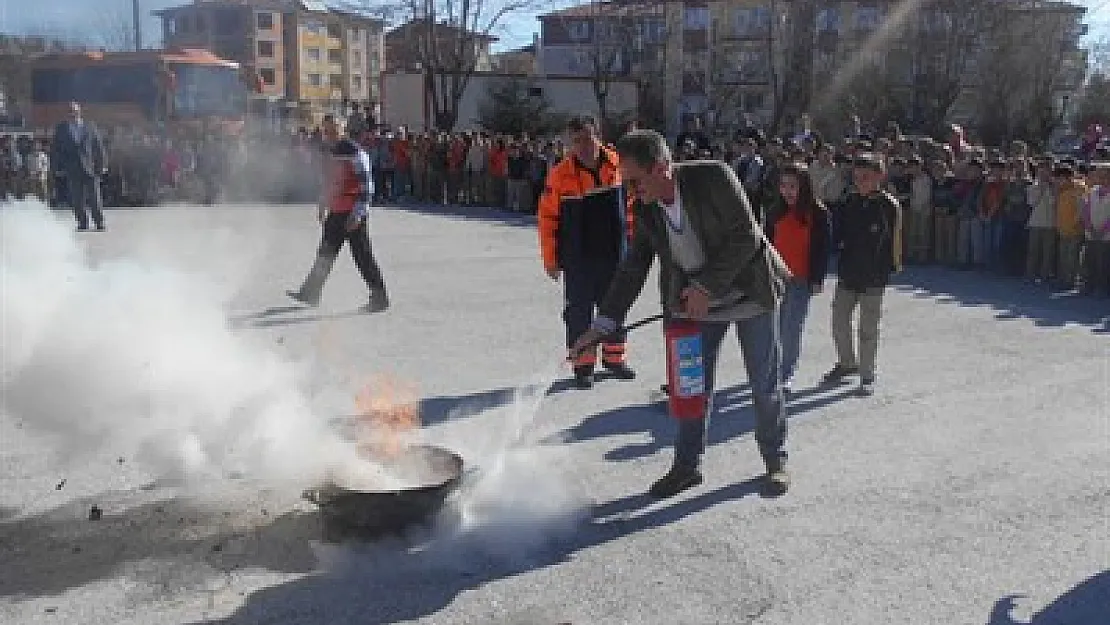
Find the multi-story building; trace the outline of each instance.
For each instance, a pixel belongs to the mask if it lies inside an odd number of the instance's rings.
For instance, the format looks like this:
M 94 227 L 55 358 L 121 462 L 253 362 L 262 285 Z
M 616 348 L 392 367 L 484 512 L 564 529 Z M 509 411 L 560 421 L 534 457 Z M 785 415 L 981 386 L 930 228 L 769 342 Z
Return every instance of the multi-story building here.
M 662 2 L 596 1 L 540 16 L 542 37 L 537 57 L 540 75 L 599 77 L 610 75 L 635 77 L 647 83 L 663 80 L 661 100 L 668 130 L 673 133 L 694 116 L 724 130 L 739 124 L 746 115 L 764 123 L 789 121 L 804 112 L 835 114 L 861 105 L 863 94 L 855 93 L 858 78 L 882 87 L 892 106 L 923 126 L 927 105 L 936 97 L 933 66 L 947 63 L 961 89 L 947 117 L 974 125 L 984 109 L 981 103 L 987 70 L 982 59 L 1003 48 L 982 22 L 961 49 L 950 41 L 959 38 L 960 18 L 937 5 L 920 7 L 908 13 L 896 0 L 824 0 L 809 3 L 768 0 L 666 0 Z M 1055 106 L 1065 109 L 1082 84 L 1086 61 L 1082 46 L 1084 6 L 1051 0 L 1022 0 L 1006 3 L 1006 22 L 991 8 L 988 19 L 998 33 L 1031 32 L 1031 36 L 1013 38 L 1029 53 L 1064 68 L 1053 79 Z M 950 11 L 970 11 L 972 3 L 950 5 Z M 1006 55 L 1012 55 L 1015 42 L 1009 41 Z
M 257 73 L 261 85 L 259 100 L 269 104 L 268 111 L 303 122 L 315 120 L 326 111 L 340 112 L 350 102 L 374 104 L 380 102 L 380 78 L 384 57 L 384 22 L 353 13 L 330 9 L 318 0 L 194 0 L 193 4 L 170 8 L 154 12 L 163 20 L 163 41 L 167 47 L 199 47 L 208 49 L 219 56 L 239 62 Z
M 457 26 L 446 23 L 433 23 L 425 17 L 408 21 L 388 32 L 384 38 L 386 73 L 419 72 L 425 64 L 425 52 L 430 35 L 433 40 L 431 47 L 439 52 L 443 67 L 433 69 L 448 71 L 453 70 L 457 60 L 472 62 L 474 72 L 491 72 L 491 46 L 498 38 L 484 33 L 469 32 Z M 451 56 L 461 41 L 473 57 L 466 59 L 456 59 Z M 458 63 L 463 66 L 469 63 Z
M 537 42 L 526 46 L 493 54 L 491 58 L 492 71 L 505 74 L 531 76 L 537 73 Z

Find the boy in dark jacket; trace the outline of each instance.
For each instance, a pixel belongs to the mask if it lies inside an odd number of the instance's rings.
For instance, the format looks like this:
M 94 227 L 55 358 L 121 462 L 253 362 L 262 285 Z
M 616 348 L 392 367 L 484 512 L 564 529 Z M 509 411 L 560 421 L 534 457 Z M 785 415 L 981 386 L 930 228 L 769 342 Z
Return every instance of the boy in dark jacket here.
M 845 377 L 858 373 L 860 377 L 859 395 L 870 396 L 874 391 L 875 373 L 883 295 L 892 273 L 901 269 L 901 208 L 896 199 L 881 189 L 886 172 L 881 158 L 872 154 L 864 154 L 856 158 L 853 170 L 855 193 L 850 196 L 838 219 L 837 237 L 841 249 L 838 267 L 838 282 L 833 300 L 832 329 L 838 360 L 824 378 L 825 384 L 839 384 Z M 852 317 L 857 305 L 860 309 L 859 336 L 859 357 L 857 361 L 852 325 Z

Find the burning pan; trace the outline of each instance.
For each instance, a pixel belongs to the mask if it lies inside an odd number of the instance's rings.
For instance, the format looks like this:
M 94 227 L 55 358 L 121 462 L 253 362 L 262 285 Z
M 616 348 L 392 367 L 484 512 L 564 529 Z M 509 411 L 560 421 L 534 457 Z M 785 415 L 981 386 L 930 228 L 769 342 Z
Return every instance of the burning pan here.
M 304 492 L 305 498 L 317 504 L 320 510 L 323 538 L 324 542 L 370 541 L 393 535 L 398 536 L 413 528 L 430 524 L 442 508 L 448 496 L 458 487 L 463 476 L 463 459 L 449 450 L 432 446 L 409 446 L 385 465 L 410 486 L 396 490 L 371 491 L 349 489 L 337 484 L 329 484 Z

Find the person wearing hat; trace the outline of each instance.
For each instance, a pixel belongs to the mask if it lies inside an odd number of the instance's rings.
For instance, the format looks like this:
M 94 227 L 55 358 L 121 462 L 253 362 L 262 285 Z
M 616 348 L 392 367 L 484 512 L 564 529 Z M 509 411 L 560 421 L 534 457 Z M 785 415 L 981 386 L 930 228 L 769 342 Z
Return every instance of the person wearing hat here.
M 832 331 L 838 362 L 823 378 L 825 385 L 839 384 L 848 376 L 858 374 L 860 378 L 857 394 L 868 397 L 874 393 L 879 335 L 883 296 L 891 275 L 902 268 L 901 243 L 902 214 L 900 205 L 894 197 L 882 190 L 885 174 L 885 168 L 881 156 L 873 154 L 861 154 L 854 163 L 853 176 L 855 191 L 847 200 L 837 219 L 836 237 L 841 251 L 838 263 L 838 280 L 832 302 Z M 857 359 L 856 338 L 853 334 L 852 316 L 858 307 L 860 311 L 858 335 L 859 349 Z

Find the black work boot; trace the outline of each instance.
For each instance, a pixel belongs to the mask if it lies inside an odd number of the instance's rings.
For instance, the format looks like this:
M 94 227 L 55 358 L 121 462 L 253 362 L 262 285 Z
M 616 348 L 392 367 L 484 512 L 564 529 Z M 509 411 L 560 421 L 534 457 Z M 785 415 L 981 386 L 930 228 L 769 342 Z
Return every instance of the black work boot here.
M 763 490 L 764 496 L 772 498 L 784 496 L 790 487 L 790 476 L 783 461 L 772 461 L 767 463 L 767 472 L 764 479 Z
M 286 292 L 289 297 L 303 304 L 314 307 L 318 306 L 320 299 L 318 295 L 314 297 L 306 294 L 301 290 L 290 290 Z
M 368 303 L 364 307 L 364 311 L 371 313 L 383 312 L 389 308 L 390 302 L 387 293 L 383 290 L 376 290 L 371 293 Z
M 846 366 L 838 363 L 822 378 L 822 384 L 828 386 L 837 385 L 842 383 L 845 377 L 852 375 L 858 374 L 859 370 L 858 366 Z
M 587 390 L 593 388 L 594 378 L 594 365 L 579 365 L 574 367 L 574 381 L 575 387 L 581 390 Z
M 703 476 L 696 468 L 674 465 L 664 476 L 651 485 L 649 495 L 656 498 L 668 498 L 690 488 L 700 485 L 703 481 Z
M 636 374 L 634 370 L 629 367 L 626 362 L 604 362 L 603 366 L 606 371 L 610 373 L 612 377 L 621 380 L 632 380 L 636 378 Z

